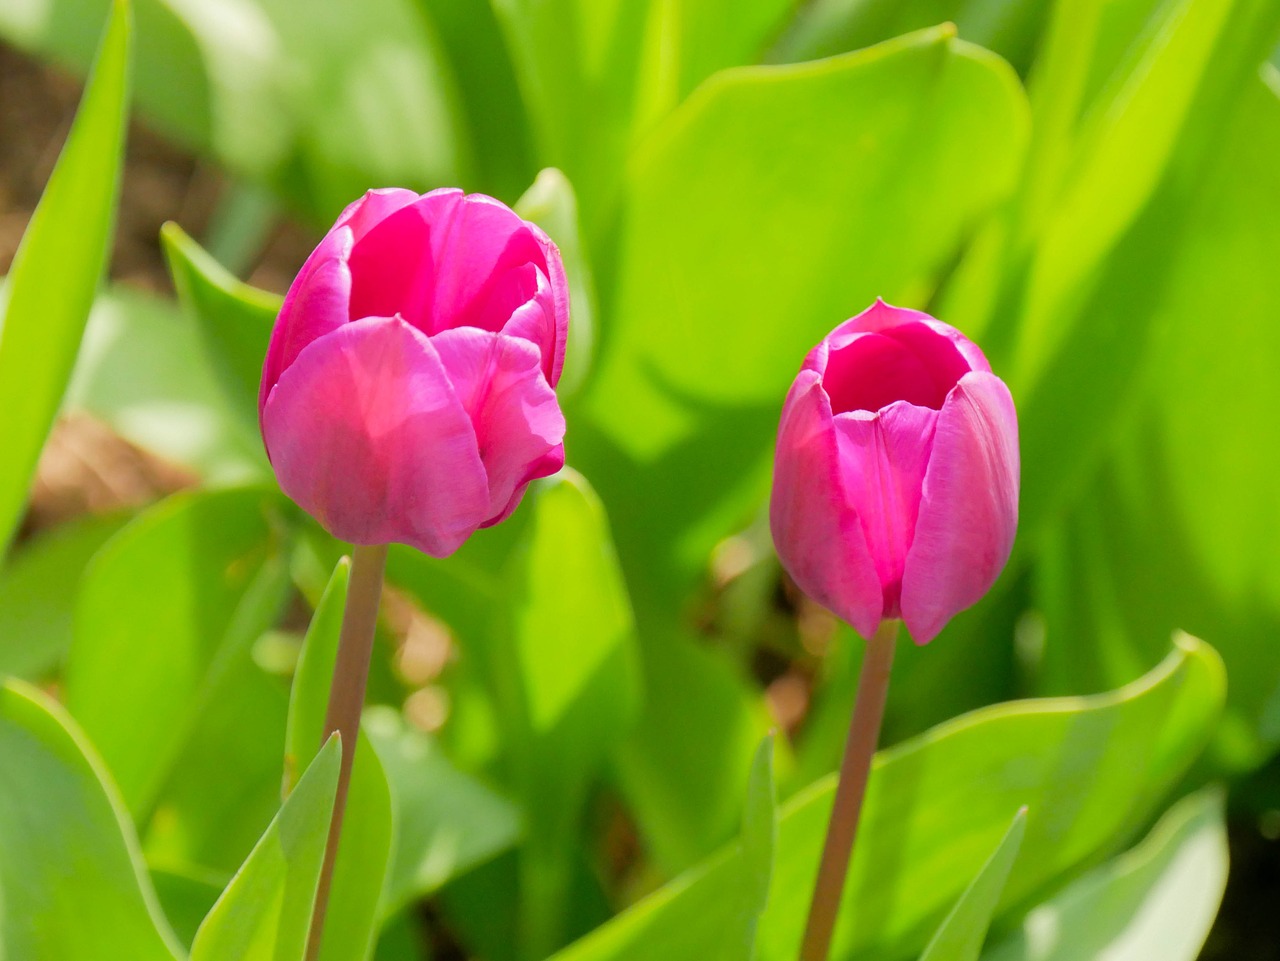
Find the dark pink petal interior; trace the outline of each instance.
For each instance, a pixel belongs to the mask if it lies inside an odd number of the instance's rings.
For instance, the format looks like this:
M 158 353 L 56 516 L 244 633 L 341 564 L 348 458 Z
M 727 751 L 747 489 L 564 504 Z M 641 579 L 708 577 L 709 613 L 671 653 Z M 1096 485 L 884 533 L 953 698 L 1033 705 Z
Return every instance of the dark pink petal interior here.
M 859 410 L 874 412 L 898 401 L 939 411 L 950 390 L 969 369 L 969 365 L 951 340 L 924 323 L 916 321 L 874 333 L 857 334 L 844 345 L 830 349 L 822 384 L 831 399 L 833 414 Z

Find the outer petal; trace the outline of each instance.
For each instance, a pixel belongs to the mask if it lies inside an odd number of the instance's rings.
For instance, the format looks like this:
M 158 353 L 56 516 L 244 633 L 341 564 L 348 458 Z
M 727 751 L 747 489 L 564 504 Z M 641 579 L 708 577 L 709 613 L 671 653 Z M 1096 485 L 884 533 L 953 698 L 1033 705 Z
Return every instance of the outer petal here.
M 555 395 L 543 376 L 541 355 L 533 344 L 521 338 L 466 327 L 438 333 L 432 340 L 461 403 L 470 415 L 488 481 L 488 504 L 484 520 L 495 523 L 513 509 L 522 490 L 533 478 L 551 473 L 563 466 L 563 437 L 566 425 Z
M 365 195 L 346 207 L 335 223 L 335 227 L 346 226 L 350 227 L 355 241 L 359 241 L 378 223 L 394 212 L 419 200 L 420 195 L 413 191 L 402 188 L 380 188 L 367 191 Z
M 978 601 L 992 585 L 1009 557 L 1016 531 L 1020 472 L 1016 413 L 1008 388 L 993 374 L 976 372 L 962 378 L 940 412 L 914 538 L 906 560 L 901 603 L 903 618 L 917 644 L 931 641 L 953 615 Z
M 881 621 L 884 603 L 880 582 L 859 518 L 845 502 L 835 430 L 830 405 L 816 372 L 804 369 L 793 384 L 783 408 L 776 449 L 770 515 L 772 533 L 781 563 L 804 592 L 851 624 L 862 636 L 870 637 Z
M 289 288 L 272 331 L 265 359 L 259 398 L 260 422 L 268 395 L 283 373 L 307 345 L 347 322 L 351 280 L 347 262 L 352 246 L 352 234 L 349 228 L 339 226 L 328 233 L 308 258 Z
M 883 593 L 883 617 L 898 617 L 905 562 L 915 534 L 923 484 L 940 412 L 898 400 L 873 415 L 860 410 L 834 417 L 842 479 L 847 504 L 858 515 Z
M 490 496 L 472 424 L 430 340 L 399 318 L 366 318 L 348 324 L 306 346 L 282 376 L 267 400 L 263 416 L 264 437 L 282 489 L 338 538 L 362 544 L 404 542 L 438 558 L 450 554 L 489 517 Z

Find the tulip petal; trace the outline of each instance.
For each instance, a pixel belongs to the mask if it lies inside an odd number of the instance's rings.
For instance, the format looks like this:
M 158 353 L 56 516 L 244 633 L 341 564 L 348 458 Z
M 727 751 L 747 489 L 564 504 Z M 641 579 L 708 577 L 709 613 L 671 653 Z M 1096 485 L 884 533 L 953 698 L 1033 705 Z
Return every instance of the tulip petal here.
M 452 553 L 489 515 L 490 498 L 474 428 L 431 341 L 400 318 L 367 318 L 349 323 L 306 346 L 282 376 L 267 400 L 263 417 L 264 438 L 282 489 L 339 539 L 361 544 L 403 542 L 439 558 Z
M 549 270 L 539 232 L 499 202 L 482 195 L 464 195 L 455 189 L 429 192 L 414 203 L 395 211 L 376 225 L 353 247 L 350 262 L 353 279 L 350 304 L 351 317 L 386 316 L 397 313 L 428 336 L 457 327 L 469 326 L 496 332 L 502 329 L 516 309 L 535 296 L 538 284 L 530 266 L 547 274 Z M 556 344 L 549 342 L 539 345 L 554 357 Z
M 859 520 L 845 505 L 836 435 L 831 408 L 817 372 L 804 369 L 793 384 L 784 406 L 778 434 L 770 512 L 770 523 L 779 558 L 798 586 L 808 595 L 849 623 L 864 637 L 870 637 L 883 618 L 883 597 L 875 565 Z
M 308 258 L 288 290 L 271 334 L 265 359 L 259 398 L 260 422 L 270 390 L 306 346 L 347 322 L 351 279 L 347 261 L 352 245 L 352 232 L 346 228 L 338 228 L 329 232 Z
M 368 190 L 366 194 L 346 207 L 335 223 L 335 227 L 348 226 L 351 230 L 355 241 L 362 239 L 372 227 L 396 211 L 417 201 L 420 197 L 416 192 L 402 188 L 379 188 Z
M 542 370 L 549 384 L 554 388 L 560 374 L 557 368 L 557 344 L 559 351 L 559 364 L 562 369 L 564 351 L 563 334 L 558 325 L 553 289 L 546 275 L 533 266 L 526 266 L 534 285 L 532 295 L 512 312 L 502 331 L 506 335 L 520 337 L 538 346 L 542 354 Z
M 563 466 L 563 440 L 565 422 L 555 396 L 542 373 L 542 358 L 537 348 L 525 339 L 471 328 L 460 328 L 442 332 L 431 339 L 461 403 L 470 415 L 488 481 L 488 504 L 485 523 L 495 523 L 513 510 L 524 487 L 535 477 L 546 476 Z
M 923 644 L 932 639 L 955 613 L 977 602 L 994 582 L 1010 555 L 1016 529 L 1018 508 L 1019 466 L 1016 413 L 1008 388 L 992 373 L 974 372 L 962 378 L 940 411 L 913 541 L 907 557 L 902 589 L 902 616 L 916 643 Z
M 939 411 L 898 400 L 874 414 L 858 411 L 834 416 L 841 474 L 846 501 L 859 518 L 883 593 L 883 617 L 898 617 L 905 562 L 916 531 L 922 487 L 930 457 Z

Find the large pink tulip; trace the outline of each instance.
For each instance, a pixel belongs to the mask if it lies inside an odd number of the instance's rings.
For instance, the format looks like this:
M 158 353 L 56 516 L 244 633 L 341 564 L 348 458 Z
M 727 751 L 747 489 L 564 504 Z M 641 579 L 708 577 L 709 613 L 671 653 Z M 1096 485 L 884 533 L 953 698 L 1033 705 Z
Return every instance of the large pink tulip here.
M 1019 467 L 1016 412 L 1007 386 L 992 373 L 980 349 L 955 329 L 921 312 L 877 303 L 839 326 L 810 352 L 785 401 L 777 441 L 771 511 L 772 534 L 782 563 L 800 588 L 869 638 L 883 619 L 901 617 L 917 643 L 931 641 L 955 613 L 975 603 L 990 588 L 1010 555 L 1017 522 Z
M 499 522 L 514 510 L 530 480 L 556 472 L 563 464 L 564 421 L 554 391 L 564 360 L 569 308 L 567 283 L 558 251 L 544 233 L 496 200 L 451 189 L 419 195 L 406 189 L 373 190 L 347 208 L 305 263 L 288 292 L 271 336 L 259 394 L 260 421 L 267 452 L 283 490 L 338 538 L 359 544 L 403 542 L 434 556 L 450 555 L 476 529 Z

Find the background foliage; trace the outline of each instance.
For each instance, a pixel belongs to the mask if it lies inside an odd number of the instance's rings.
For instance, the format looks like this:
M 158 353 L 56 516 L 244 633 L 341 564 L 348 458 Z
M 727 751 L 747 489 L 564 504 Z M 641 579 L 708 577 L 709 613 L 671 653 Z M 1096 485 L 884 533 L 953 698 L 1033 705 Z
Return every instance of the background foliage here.
M 532 490 L 515 517 L 442 562 L 394 548 L 358 767 L 326 959 L 780 959 L 794 954 L 847 718 L 861 645 L 782 583 L 763 514 L 780 399 L 809 345 L 877 297 L 930 310 L 981 342 L 1020 406 L 1024 484 L 1015 557 L 992 593 L 923 650 L 903 644 L 836 955 L 843 959 L 1194 959 L 1227 884 L 1227 822 L 1246 866 L 1274 854 L 1280 807 L 1280 595 L 1277 409 L 1280 404 L 1280 72 L 1280 4 L 1273 0 L 393 0 L 309 6 L 266 0 L 13 0 L 0 7 L 5 41 L 90 77 L 78 116 L 7 279 L 0 361 L 0 674 L 0 954 L 18 959 L 299 958 L 336 772 L 336 751 L 317 742 L 346 574 L 338 545 L 279 495 L 256 437 L 256 377 L 279 296 L 244 283 L 274 223 L 287 217 L 318 231 L 369 185 L 460 186 L 501 197 L 548 230 L 567 257 L 575 308 L 564 385 L 570 470 Z M 226 174 L 221 202 L 199 243 L 175 223 L 160 236 L 177 299 L 99 280 L 107 263 L 129 113 Z M 185 489 L 156 503 L 44 525 L 23 518 L 42 445 L 58 414 L 93 419 L 179 470 Z M 1211 947 L 1248 958 L 1250 890 L 1234 888 Z

